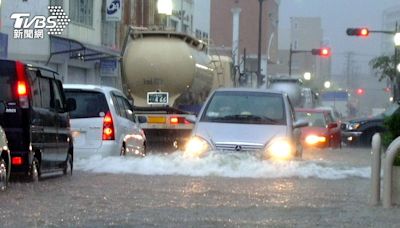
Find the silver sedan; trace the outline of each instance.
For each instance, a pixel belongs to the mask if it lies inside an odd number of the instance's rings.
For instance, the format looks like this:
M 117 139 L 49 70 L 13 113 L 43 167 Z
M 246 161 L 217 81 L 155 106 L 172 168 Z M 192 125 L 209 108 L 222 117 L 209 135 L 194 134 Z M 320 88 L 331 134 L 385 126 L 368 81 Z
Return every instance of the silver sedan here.
M 289 99 L 285 93 L 269 90 L 262 90 L 246 88 L 225 88 L 214 91 L 209 97 L 195 122 L 195 126 L 193 130 L 192 135 L 185 147 L 185 154 L 196 157 L 203 156 L 211 151 L 226 152 L 247 152 L 257 154 L 266 159 L 271 158 L 286 159 L 302 156 L 302 148 L 299 140 L 300 136 L 299 128 L 307 125 L 308 123 L 304 121 L 296 121 L 294 111 Z

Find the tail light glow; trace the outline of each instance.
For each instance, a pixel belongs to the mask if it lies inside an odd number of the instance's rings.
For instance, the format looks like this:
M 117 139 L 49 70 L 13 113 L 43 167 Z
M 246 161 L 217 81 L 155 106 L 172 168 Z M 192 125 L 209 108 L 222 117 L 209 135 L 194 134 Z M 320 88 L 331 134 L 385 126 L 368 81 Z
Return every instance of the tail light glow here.
M 11 163 L 13 164 L 11 165 L 22 165 L 23 164 L 23 160 L 22 157 L 12 157 Z
M 17 85 L 18 84 L 17 90 L 18 92 L 19 97 L 20 96 L 26 96 L 27 94 L 27 89 L 25 81 L 18 81 Z
M 185 117 L 170 117 L 170 124 L 176 125 L 177 124 L 192 124 L 188 121 L 187 121 Z
M 21 108 L 29 108 L 28 90 L 28 86 L 27 79 L 25 71 L 25 67 L 23 63 L 17 61 L 16 64 L 16 72 L 18 81 L 17 82 L 17 93 L 19 101 L 19 104 Z
M 108 111 L 103 120 L 103 127 L 102 136 L 102 140 L 115 140 L 115 135 L 113 121 L 110 111 L 109 113 Z

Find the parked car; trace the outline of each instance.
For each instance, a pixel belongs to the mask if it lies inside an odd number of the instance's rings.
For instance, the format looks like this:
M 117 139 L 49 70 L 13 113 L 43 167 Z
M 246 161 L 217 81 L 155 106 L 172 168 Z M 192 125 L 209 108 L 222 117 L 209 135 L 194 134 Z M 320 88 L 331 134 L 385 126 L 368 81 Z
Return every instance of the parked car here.
M 8 144 L 6 136 L 4 131 L 2 127 L 0 125 L 0 191 L 6 190 L 10 176 L 11 166 L 10 156 L 10 152 L 8 148 Z M 5 106 L 4 104 L 0 104 L 0 114 L 4 113 L 5 111 Z
M 69 127 L 69 117 L 68 112 L 75 108 L 75 103 L 73 99 L 66 100 L 64 94 L 61 81 L 59 80 L 57 72 L 47 68 L 12 60 L 0 60 L 0 103 L 5 106 L 5 112 L 0 114 L 0 124 L 4 129 L 8 142 L 8 146 L 11 156 L 11 173 L 16 175 L 21 174 L 29 176 L 32 180 L 37 181 L 42 174 L 61 170 L 65 173 L 72 172 L 73 162 L 73 145 Z
M 136 117 L 132 106 L 124 94 L 119 89 L 104 86 L 73 84 L 66 84 L 64 87 L 67 98 L 75 98 L 77 105 L 76 110 L 70 112 L 71 118 L 71 127 L 74 143 L 75 154 L 80 157 L 87 157 L 93 155 L 100 155 L 104 156 L 115 155 L 125 155 L 129 154 L 143 156 L 146 154 L 146 138 L 144 132 L 140 127 L 139 122 L 146 122 Z
M 301 139 L 303 146 L 308 147 L 312 147 L 325 148 L 329 147 L 334 148 L 341 148 L 341 131 L 339 122 L 333 118 L 329 110 L 319 109 L 296 109 L 296 117 L 299 119 L 303 119 L 309 122 L 309 126 L 305 127 L 301 129 L 302 133 Z
M 308 125 L 305 121 L 296 121 L 294 111 L 287 94 L 281 92 L 270 90 L 262 90 L 247 88 L 226 88 L 224 89 L 218 89 L 211 94 L 202 109 L 196 122 L 190 139 L 186 145 L 185 154 L 192 156 L 202 156 L 210 151 L 227 152 L 245 152 L 259 154 L 266 159 L 272 158 L 285 159 L 302 156 L 302 147 L 300 143 L 300 131 L 298 128 Z
M 371 144 L 372 138 L 375 133 L 380 133 L 386 131 L 384 124 L 384 119 L 393 115 L 400 113 L 400 106 L 397 102 L 392 104 L 387 110 L 380 114 L 372 117 L 366 118 L 362 118 L 350 120 L 347 121 L 341 125 L 342 133 L 342 139 L 347 145 L 352 146 L 370 146 Z

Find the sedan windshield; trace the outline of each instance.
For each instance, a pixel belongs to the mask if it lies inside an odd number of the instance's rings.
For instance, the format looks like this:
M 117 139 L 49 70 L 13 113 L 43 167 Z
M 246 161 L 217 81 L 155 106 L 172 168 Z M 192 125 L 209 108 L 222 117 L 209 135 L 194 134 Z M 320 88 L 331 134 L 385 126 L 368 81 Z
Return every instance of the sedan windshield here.
M 201 121 L 208 122 L 234 123 L 249 124 L 272 124 L 281 125 L 286 123 L 285 110 L 282 95 L 271 93 L 254 92 L 234 91 L 222 91 L 220 92 L 216 92 L 209 102 L 202 116 Z
M 318 127 L 323 127 L 325 128 L 327 123 L 326 122 L 324 114 L 321 112 L 301 112 L 297 111 L 296 114 L 297 118 L 305 120 L 309 122 L 309 126 Z

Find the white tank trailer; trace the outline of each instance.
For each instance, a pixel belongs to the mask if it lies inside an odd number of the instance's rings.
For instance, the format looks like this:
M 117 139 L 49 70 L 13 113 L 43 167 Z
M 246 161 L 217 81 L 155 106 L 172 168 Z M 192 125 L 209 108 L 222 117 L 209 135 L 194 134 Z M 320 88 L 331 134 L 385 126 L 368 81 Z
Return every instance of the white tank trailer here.
M 138 31 L 130 28 L 127 36 L 123 52 L 122 72 L 125 91 L 133 100 L 137 115 L 145 116 L 148 122 L 141 125 L 146 134 L 148 145 L 162 145 L 165 149 L 165 144 L 177 146 L 177 142 L 182 145 L 193 128 L 193 124 L 187 121 L 186 117 L 195 113 L 199 110 L 215 84 L 215 65 L 207 52 L 206 44 L 195 38 L 185 34 L 165 31 Z

